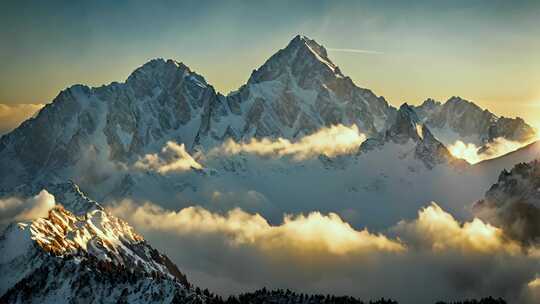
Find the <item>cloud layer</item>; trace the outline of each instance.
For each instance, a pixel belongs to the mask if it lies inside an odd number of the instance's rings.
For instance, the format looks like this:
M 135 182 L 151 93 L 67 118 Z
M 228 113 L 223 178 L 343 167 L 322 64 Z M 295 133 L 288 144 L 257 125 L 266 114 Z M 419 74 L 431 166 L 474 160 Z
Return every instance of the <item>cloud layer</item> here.
M 125 200 L 111 209 L 113 213 L 126 219 L 150 241 L 171 256 L 180 267 L 185 269 L 196 284 L 207 286 L 221 293 L 237 292 L 265 286 L 272 288 L 290 288 L 303 291 L 355 295 L 365 298 L 394 297 L 405 303 L 427 303 L 442 299 L 454 299 L 491 295 L 528 301 L 538 269 L 537 258 L 527 253 L 515 242 L 506 238 L 503 231 L 478 219 L 460 223 L 434 203 L 420 210 L 415 220 L 400 222 L 383 235 L 352 227 L 333 212 L 326 215 L 316 212 L 305 215 L 286 215 L 278 225 L 271 225 L 263 217 L 237 209 L 224 213 L 214 213 L 200 207 L 191 207 L 176 211 L 166 210 L 151 203 L 139 205 Z M 426 281 L 430 283 L 430 293 L 425 292 Z
M 353 253 L 360 253 L 381 251 L 394 252 L 404 251 L 405 247 L 398 241 L 389 239 L 385 236 L 372 234 L 365 230 L 359 231 L 355 230 L 341 219 L 337 214 L 331 213 L 325 216 L 318 212 L 312 212 L 307 215 L 285 216 L 281 225 L 277 226 L 272 226 L 261 216 L 257 214 L 249 214 L 239 209 L 234 209 L 223 215 L 211 212 L 200 207 L 188 207 L 177 212 L 165 210 L 155 205 L 147 203 L 141 206 L 135 206 L 129 202 L 125 201 L 112 211 L 119 216 L 128 215 L 131 222 L 137 226 L 141 225 L 153 230 L 178 231 L 182 233 L 205 234 L 217 234 L 226 235 L 231 244 L 235 246 L 247 245 L 256 247 L 269 253 L 276 251 L 285 251 L 295 254 L 312 251 L 338 255 Z
M 464 252 L 488 253 L 493 252 L 502 252 L 510 254 L 519 254 L 521 249 L 519 245 L 515 242 L 506 238 L 502 230 L 476 218 L 469 222 L 461 224 L 450 214 L 441 209 L 437 204 L 433 203 L 428 207 L 418 212 L 418 218 L 412 222 L 401 222 L 394 228 L 401 236 L 417 246 L 425 248 L 435 252 L 442 252 L 450 250 L 456 250 Z
M 354 152 L 366 139 L 365 135 L 359 132 L 358 128 L 355 124 L 349 127 L 340 124 L 321 129 L 313 134 L 305 136 L 294 142 L 284 138 L 272 139 L 267 138 L 259 139 L 252 139 L 248 142 L 244 143 L 238 143 L 232 140 L 229 140 L 219 147 L 213 150 L 210 154 L 218 154 L 233 155 L 241 153 L 249 153 L 261 156 L 276 157 L 281 157 L 290 156 L 293 160 L 300 161 L 322 155 L 333 157 Z
M 0 135 L 4 134 L 12 130 L 18 126 L 24 121 L 33 115 L 38 111 L 45 105 L 41 104 L 15 104 L 11 105 L 5 104 L 0 104 Z

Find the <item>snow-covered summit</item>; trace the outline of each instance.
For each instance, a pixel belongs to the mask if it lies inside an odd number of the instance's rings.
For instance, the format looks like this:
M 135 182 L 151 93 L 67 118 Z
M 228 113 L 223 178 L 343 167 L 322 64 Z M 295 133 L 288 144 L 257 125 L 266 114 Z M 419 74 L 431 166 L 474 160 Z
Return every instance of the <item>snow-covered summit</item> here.
M 34 118 L 28 120 L 12 132 L 0 138 L 0 167 L 3 172 L 11 172 L 11 175 L 0 175 L 0 188 L 12 188 L 24 183 L 39 183 L 60 182 L 72 178 L 84 177 L 93 182 L 106 180 L 119 163 L 129 163 L 150 152 L 155 152 L 169 140 L 185 143 L 187 147 L 191 147 L 210 112 L 219 108 L 220 101 L 225 100 L 203 78 L 184 65 L 171 60 L 156 59 L 149 62 L 132 73 L 125 83 L 115 83 L 97 88 L 75 85 L 63 91 Z
M 191 299 L 196 298 L 186 278 L 168 258 L 152 247 L 127 223 L 98 207 L 78 215 L 64 207 L 70 205 L 69 198 L 79 201 L 89 201 L 80 191 L 72 192 L 73 188 L 67 184 L 48 190 L 56 193 L 57 205 L 50 210 L 47 217 L 9 226 L 0 238 L 0 268 L 3 278 L 0 285 L 0 302 L 18 303 L 35 302 L 69 302 L 69 299 L 82 299 L 90 295 L 94 299 L 92 303 L 116 303 L 122 299 L 128 302 L 137 300 L 147 303 L 170 303 L 175 298 Z M 60 195 L 63 188 L 68 192 Z
M 339 124 L 349 125 L 356 124 L 362 132 L 371 135 L 384 130 L 396 111 L 383 97 L 376 96 L 372 91 L 356 86 L 349 77 L 344 76 L 328 56 L 326 49 L 315 41 L 304 36 L 296 36 L 287 46 L 273 55 L 260 67 L 253 72 L 246 85 L 227 96 L 227 103 L 235 117 L 241 119 L 229 119 L 213 128 L 211 128 L 215 134 L 224 134 L 223 130 L 237 139 L 248 139 L 252 137 L 277 137 L 292 138 L 312 133 L 324 126 Z
M 284 73 L 290 72 L 294 77 L 298 77 L 305 81 L 304 86 L 308 86 L 307 80 L 314 76 L 323 77 L 328 79 L 334 76 L 345 77 L 338 68 L 329 58 L 325 48 L 314 40 L 310 39 L 305 36 L 297 35 L 285 48 L 279 51 L 268 59 L 260 68 L 254 71 L 248 81 L 248 84 L 250 84 L 277 79 Z M 286 68 L 290 66 L 290 70 Z

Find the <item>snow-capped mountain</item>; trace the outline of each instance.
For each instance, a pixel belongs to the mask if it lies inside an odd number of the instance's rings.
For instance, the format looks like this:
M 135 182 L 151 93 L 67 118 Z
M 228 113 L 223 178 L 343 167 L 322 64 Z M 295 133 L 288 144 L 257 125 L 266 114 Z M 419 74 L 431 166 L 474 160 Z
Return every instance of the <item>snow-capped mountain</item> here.
M 356 86 L 349 77 L 343 75 L 339 69 L 328 57 L 326 49 L 313 40 L 303 36 L 296 36 L 286 47 L 272 56 L 259 68 L 252 73 L 246 85 L 227 96 L 227 103 L 234 114 L 242 119 L 227 119 L 227 127 L 218 124 L 212 129 L 216 133 L 222 133 L 224 129 L 237 139 L 244 139 L 252 137 L 276 137 L 291 138 L 312 133 L 324 126 L 340 124 L 348 125 L 356 124 L 362 132 L 372 136 L 386 128 L 388 123 L 392 121 L 396 111 L 383 97 L 379 97 L 369 90 Z
M 111 215 L 98 204 L 82 194 L 76 185 L 69 183 L 58 185 L 50 185 L 47 189 L 56 195 L 57 204 L 49 212 L 48 217 L 11 225 L 6 229 L 0 239 L 0 271 L 2 275 L 0 282 L 0 302 L 5 303 L 153 303 L 202 303 L 204 298 L 194 293 L 185 277 L 169 259 L 152 247 L 124 221 Z
M 444 103 L 438 102 L 432 99 L 428 99 L 422 104 L 414 108 L 420 118 L 431 130 L 436 137 L 446 145 L 452 144 L 457 140 L 459 140 L 481 146 L 500 137 L 511 141 L 522 142 L 527 142 L 535 137 L 535 130 L 520 118 L 513 118 L 499 117 L 492 113 L 486 109 L 484 110 L 472 102 L 454 96 Z
M 288 45 L 273 56 L 251 76 L 247 84 L 227 97 L 220 94 L 200 76 L 181 63 L 171 60 L 154 59 L 133 72 L 124 83 L 116 83 L 96 88 L 77 85 L 63 91 L 48 105 L 18 128 L 0 139 L 0 168 L 11 175 L 0 175 L 0 186 L 13 187 L 22 183 L 60 181 L 76 177 L 79 184 L 100 183 L 110 178 L 110 172 L 122 169 L 120 163 L 130 163 L 144 154 L 157 151 L 168 141 L 183 143 L 190 152 L 195 148 L 208 148 L 230 137 L 238 140 L 266 136 L 291 138 L 312 132 L 324 126 L 338 123 L 357 124 L 361 131 L 373 135 L 383 130 L 396 111 L 382 97 L 378 97 L 368 90 L 359 88 L 328 59 L 325 49 L 314 41 L 298 35 Z M 119 182 L 108 180 L 108 185 Z
M 128 162 L 147 152 L 158 150 L 168 139 L 189 144 L 193 143 L 205 113 L 215 108 L 214 104 L 222 100 L 219 94 L 198 75 L 182 64 L 171 60 L 166 61 L 159 59 L 150 61 L 132 73 L 124 84 L 115 83 L 97 88 L 93 88 L 77 85 L 61 92 L 52 103 L 44 107 L 35 118 L 29 119 L 18 128 L 0 139 L 0 169 L 13 174 L 0 176 L 0 184 L 8 188 L 27 182 L 49 181 L 55 179 L 62 181 L 71 176 L 83 176 L 89 182 L 99 182 L 108 177 L 108 171 L 116 169 L 117 162 Z

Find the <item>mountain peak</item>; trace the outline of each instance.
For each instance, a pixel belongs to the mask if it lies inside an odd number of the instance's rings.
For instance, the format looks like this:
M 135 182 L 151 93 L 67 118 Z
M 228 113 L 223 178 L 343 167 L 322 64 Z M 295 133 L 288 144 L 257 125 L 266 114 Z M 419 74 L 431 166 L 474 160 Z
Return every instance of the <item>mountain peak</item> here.
M 466 112 L 464 111 L 470 112 L 474 111 L 477 112 L 482 112 L 486 114 L 484 115 L 490 116 L 492 120 L 496 120 L 497 116 L 486 109 L 483 109 L 475 103 L 458 96 L 453 96 L 442 106 L 449 109 L 456 109 L 461 112 Z
M 473 102 L 458 96 L 452 96 L 444 104 L 430 99 L 426 100 L 423 104 L 414 108 L 420 118 L 430 129 L 437 138 L 447 145 L 452 144 L 457 140 L 461 140 L 465 137 L 468 142 L 481 146 L 500 137 L 513 141 L 525 142 L 530 140 L 536 136 L 534 129 L 521 119 L 517 118 L 511 118 L 499 117 L 491 112 L 487 109 L 483 109 Z
M 315 55 L 326 64 L 332 65 L 335 70 L 335 66 L 328 57 L 327 50 L 313 39 L 308 38 L 307 36 L 301 35 L 296 35 L 291 41 L 285 49 L 292 48 L 306 48 Z
M 286 47 L 280 50 L 272 56 L 258 69 L 253 72 L 247 83 L 257 83 L 265 81 L 274 80 L 281 77 L 285 77 L 289 74 L 303 82 L 306 78 L 312 78 L 316 77 L 328 80 L 332 78 L 345 78 L 339 69 L 329 58 L 325 48 L 314 40 L 302 35 L 297 35 L 290 41 Z
M 397 113 L 395 122 L 388 131 L 388 135 L 393 138 L 399 141 L 406 141 L 411 138 L 416 141 L 423 139 L 424 135 L 424 128 L 414 109 L 406 103 L 403 103 L 400 107 Z
M 47 217 L 39 218 L 27 223 L 13 224 L 5 230 L 0 238 L 0 247 L 2 254 L 0 265 L 6 277 L 0 284 L 1 303 L 39 302 L 59 302 L 58 295 L 80 298 L 82 294 L 91 294 L 95 302 L 136 303 L 193 303 L 194 294 L 185 276 L 169 258 L 152 247 L 126 222 L 101 209 L 96 209 L 78 215 L 64 206 L 58 205 L 49 210 Z M 58 187 L 55 196 L 71 196 L 73 191 L 84 197 L 76 185 L 72 183 Z M 61 284 L 57 277 L 69 278 L 69 284 Z M 18 286 L 26 286 L 30 290 L 36 291 L 29 294 Z M 151 300 L 147 296 L 147 290 L 153 290 Z M 62 187 L 68 192 L 61 195 Z
M 412 117 L 412 118 L 416 119 L 418 118 L 415 111 L 412 106 L 405 102 L 400 107 L 398 111 L 398 113 L 401 112 L 407 115 Z
M 78 185 L 71 181 L 66 182 L 56 183 L 43 183 L 39 182 L 22 184 L 16 187 L 0 189 L 0 197 L 11 195 L 25 198 L 38 195 L 43 190 L 45 190 L 55 197 L 55 201 L 74 214 L 74 215 L 79 216 L 95 210 L 102 210 L 104 209 L 100 204 L 89 198 L 82 192 Z
M 397 113 L 394 124 L 387 130 L 383 142 L 375 143 L 369 143 L 365 149 L 369 149 L 373 146 L 380 145 L 390 141 L 399 144 L 405 144 L 411 140 L 416 144 L 414 153 L 418 159 L 422 160 L 427 167 L 431 168 L 440 163 L 450 163 L 461 164 L 461 162 L 455 159 L 441 142 L 435 137 L 424 123 L 422 123 L 414 108 L 406 103 L 403 103 Z
M 203 77 L 194 72 L 185 64 L 172 59 L 156 58 L 158 59 L 153 59 L 144 64 L 131 73 L 126 82 L 130 86 L 138 89 L 143 88 L 152 89 L 158 87 L 167 87 L 171 85 L 176 85 L 179 79 L 183 79 L 184 77 L 188 77 L 202 87 L 207 87 L 208 85 Z
M 428 98 L 422 103 L 421 107 L 429 107 L 429 108 L 441 105 L 441 102 L 437 101 L 432 98 Z

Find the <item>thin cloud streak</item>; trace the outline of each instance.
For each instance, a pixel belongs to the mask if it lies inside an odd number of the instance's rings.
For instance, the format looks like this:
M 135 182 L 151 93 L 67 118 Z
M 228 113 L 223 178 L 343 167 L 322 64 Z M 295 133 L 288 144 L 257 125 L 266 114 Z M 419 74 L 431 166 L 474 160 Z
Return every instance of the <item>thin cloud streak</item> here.
M 383 52 L 379 51 L 370 50 L 358 49 L 340 48 L 327 48 L 328 51 L 339 52 L 354 53 L 365 54 L 380 55 L 384 54 Z

